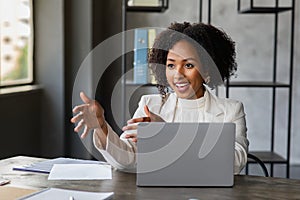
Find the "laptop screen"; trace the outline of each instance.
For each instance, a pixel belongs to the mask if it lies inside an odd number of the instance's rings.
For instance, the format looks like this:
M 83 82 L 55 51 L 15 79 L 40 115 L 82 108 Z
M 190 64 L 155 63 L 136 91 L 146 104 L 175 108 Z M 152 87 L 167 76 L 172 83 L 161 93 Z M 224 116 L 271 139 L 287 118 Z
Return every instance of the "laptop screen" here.
M 233 186 L 233 180 L 234 152 L 235 130 L 235 123 L 157 123 L 141 123 L 138 125 L 137 160 L 137 185 L 150 186 Z

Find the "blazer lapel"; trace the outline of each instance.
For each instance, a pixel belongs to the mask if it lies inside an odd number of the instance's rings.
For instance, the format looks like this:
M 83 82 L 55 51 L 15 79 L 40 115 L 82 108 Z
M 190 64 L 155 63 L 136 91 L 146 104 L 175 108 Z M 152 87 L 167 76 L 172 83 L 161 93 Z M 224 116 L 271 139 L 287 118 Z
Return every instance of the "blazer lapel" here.
M 207 122 L 223 122 L 224 120 L 224 109 L 223 102 L 220 102 L 217 98 L 217 97 L 212 94 L 207 90 L 206 92 L 208 93 L 207 96 L 205 103 L 204 114 L 204 121 Z
M 175 112 L 176 104 L 176 95 L 174 94 L 170 94 L 170 95 L 167 100 L 163 106 L 161 110 L 160 117 L 161 115 L 163 119 L 167 122 L 172 122 Z

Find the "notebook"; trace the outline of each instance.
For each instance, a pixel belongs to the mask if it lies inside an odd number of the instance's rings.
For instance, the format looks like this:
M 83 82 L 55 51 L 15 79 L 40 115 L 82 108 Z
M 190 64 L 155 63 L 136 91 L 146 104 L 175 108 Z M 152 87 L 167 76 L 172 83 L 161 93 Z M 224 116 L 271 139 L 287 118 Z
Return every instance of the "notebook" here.
M 48 188 L 41 191 L 22 197 L 18 200 L 68 200 L 70 199 L 77 200 L 101 200 L 112 199 L 114 193 L 112 192 L 94 192 L 82 191 L 66 189 L 54 188 Z
M 138 124 L 137 159 L 137 180 L 136 184 L 139 186 L 182 186 L 231 187 L 234 183 L 234 156 L 235 134 L 235 123 L 161 123 L 155 122 L 153 123 L 142 123 Z

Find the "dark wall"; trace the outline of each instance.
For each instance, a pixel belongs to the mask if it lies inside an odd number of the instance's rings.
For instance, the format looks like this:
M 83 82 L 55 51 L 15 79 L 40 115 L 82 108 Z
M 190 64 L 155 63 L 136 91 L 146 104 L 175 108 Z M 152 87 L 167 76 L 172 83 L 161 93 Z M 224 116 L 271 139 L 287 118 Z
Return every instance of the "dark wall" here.
M 0 144 L 0 159 L 16 155 L 23 155 L 40 156 L 40 142 L 41 120 L 41 98 L 42 92 L 40 89 L 36 89 L 29 92 L 21 92 L 9 94 L 0 94 L 0 108 L 1 112 L 0 117 L 0 131 L 1 135 Z
M 64 54 L 63 17 L 63 7 L 64 5 L 62 0 L 55 0 L 51 1 L 47 0 L 37 0 L 33 2 L 34 14 L 34 61 L 36 76 L 36 83 L 42 86 L 43 92 L 41 108 L 42 117 L 40 122 L 42 127 L 39 133 L 41 140 L 40 139 L 41 147 L 41 153 L 43 157 L 53 157 L 62 156 L 64 153 L 64 142 L 65 138 L 64 125 L 64 115 L 65 111 L 64 98 L 64 75 L 65 71 L 64 66 Z
M 65 65 L 65 72 L 64 76 L 65 80 L 65 95 L 64 93 L 65 101 L 65 151 L 66 155 L 73 157 L 86 158 L 90 158 L 89 152 L 85 149 L 77 134 L 75 134 L 73 130 L 74 126 L 70 122 L 72 115 L 72 96 L 73 84 L 78 70 L 81 64 L 92 48 L 92 12 L 91 14 L 92 6 L 92 0 L 65 0 L 64 13 L 64 25 L 65 49 L 64 47 L 65 59 L 64 61 Z
M 65 104 L 66 108 L 65 119 L 66 141 L 65 139 L 66 153 L 68 156 L 77 157 L 90 158 L 91 156 L 83 146 L 77 134 L 74 134 L 73 128 L 74 127 L 69 121 L 72 116 L 72 96 L 73 86 L 78 69 L 84 60 L 88 55 L 96 46 L 109 37 L 117 33 L 121 30 L 121 1 L 110 1 L 88 0 L 65 0 L 65 6 L 64 10 L 65 14 L 65 72 Z M 106 111 L 107 119 L 110 123 L 114 123 L 109 111 L 110 109 L 110 94 L 115 81 L 120 75 L 121 71 L 118 61 L 115 61 L 108 69 L 105 73 L 104 79 L 100 80 L 95 98 L 101 103 Z M 101 87 L 103 82 L 105 82 L 105 87 Z M 99 159 L 102 156 L 95 156 Z
M 121 32 L 122 30 L 122 1 L 100 1 L 94 0 L 93 11 L 93 47 L 97 47 L 100 43 L 112 36 Z M 105 110 L 105 117 L 108 122 L 119 135 L 121 132 L 114 119 L 113 115 L 111 111 L 112 93 L 114 87 L 117 81 L 120 79 L 122 71 L 121 66 L 121 58 L 119 58 L 108 66 L 103 75 L 99 81 L 97 89 L 95 98 L 99 101 Z

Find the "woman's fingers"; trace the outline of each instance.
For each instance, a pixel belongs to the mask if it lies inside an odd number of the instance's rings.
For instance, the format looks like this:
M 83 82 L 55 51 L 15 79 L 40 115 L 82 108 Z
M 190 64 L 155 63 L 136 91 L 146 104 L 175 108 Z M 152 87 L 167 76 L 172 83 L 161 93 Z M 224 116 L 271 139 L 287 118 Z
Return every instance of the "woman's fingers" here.
M 84 130 L 80 137 L 81 137 L 82 140 L 84 138 L 88 135 L 89 131 L 89 130 L 87 126 L 85 126 Z
M 80 104 L 82 105 L 75 106 L 72 111 L 74 112 L 72 113 L 77 113 L 83 111 L 89 107 L 89 104 Z
M 124 136 L 127 138 L 136 138 L 137 137 L 137 133 L 129 133 Z
M 136 143 L 137 142 L 137 138 L 132 138 L 132 141 Z
M 80 92 L 80 96 L 83 102 L 87 104 L 90 104 L 88 103 L 92 102 L 92 98 L 91 100 L 84 92 Z
M 135 130 L 137 129 L 137 124 L 129 124 L 131 125 L 124 126 L 122 129 L 122 131 Z
M 104 126 L 105 120 L 104 115 L 104 111 L 100 104 L 95 100 L 89 98 L 84 92 L 80 92 L 80 97 L 81 99 L 84 103 L 80 105 L 75 106 L 72 111 L 73 111 L 74 115 L 71 119 L 70 121 L 75 124 L 76 124 L 74 130 L 75 132 L 80 133 L 81 133 L 81 138 L 85 138 L 89 133 L 92 129 L 101 128 L 106 126 Z M 106 132 L 103 134 L 107 134 Z
M 80 112 L 72 118 L 71 119 L 70 121 L 73 123 L 77 123 L 79 121 L 83 119 L 83 114 L 80 110 Z
M 80 131 L 83 127 L 85 124 L 83 120 L 81 120 L 74 129 L 74 131 L 78 133 L 79 131 L 80 133 Z
M 144 111 L 146 114 L 150 119 L 150 121 L 155 122 L 164 122 L 164 120 L 158 115 L 150 111 L 147 105 L 144 106 Z
M 134 142 L 136 143 L 137 141 L 137 134 L 135 133 L 129 133 L 125 135 L 125 138 L 129 139 Z
M 125 137 L 126 139 L 130 139 L 131 141 L 136 143 L 137 141 L 137 135 L 136 131 L 137 129 L 137 125 L 139 122 L 143 122 L 160 121 L 164 121 L 161 117 L 155 114 L 150 111 L 147 105 L 145 105 L 144 108 L 144 112 L 145 112 L 147 117 L 143 117 L 131 119 L 127 121 L 127 126 L 125 126 L 121 129 L 124 131 L 126 131 L 125 133 Z
M 140 118 L 136 118 L 128 120 L 127 123 L 129 124 L 141 122 L 151 122 L 151 121 L 150 117 L 142 117 Z
M 151 117 L 151 113 L 147 105 L 144 106 L 144 111 L 148 117 Z

